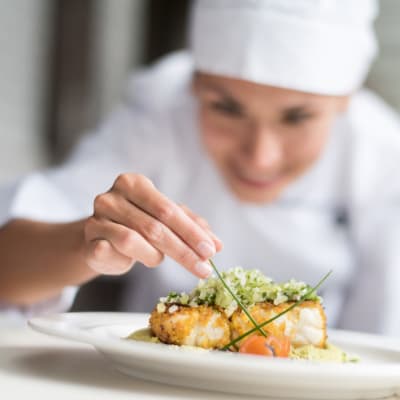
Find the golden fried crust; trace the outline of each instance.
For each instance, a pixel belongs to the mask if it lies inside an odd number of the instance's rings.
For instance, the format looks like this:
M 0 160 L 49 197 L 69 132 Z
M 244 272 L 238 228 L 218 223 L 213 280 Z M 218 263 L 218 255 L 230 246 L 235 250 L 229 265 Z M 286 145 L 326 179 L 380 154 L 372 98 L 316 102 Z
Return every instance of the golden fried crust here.
M 169 305 L 164 312 L 159 312 L 155 308 L 150 317 L 150 326 L 153 333 L 164 343 L 180 345 L 190 345 L 210 349 L 220 349 L 242 334 L 253 328 L 252 323 L 241 309 L 236 310 L 229 320 L 223 311 L 213 307 L 203 305 L 196 307 Z M 265 331 L 277 336 L 289 336 L 294 347 L 311 343 L 317 347 L 324 347 L 326 343 L 326 317 L 322 306 L 319 302 L 306 301 L 273 322 L 265 326 Z M 248 309 L 254 319 L 259 323 L 263 322 L 275 316 L 294 303 L 283 303 L 277 306 L 271 303 L 265 302 L 256 304 Z
M 321 348 L 325 346 L 327 337 L 326 328 L 326 316 L 322 306 L 319 302 L 307 301 L 285 314 L 263 328 L 265 331 L 277 336 L 287 335 L 291 340 L 292 345 L 297 346 L 311 344 Z M 260 324 L 272 318 L 288 308 L 292 303 L 285 303 L 275 306 L 271 303 L 266 302 L 256 304 L 248 309 L 255 321 Z M 235 311 L 231 318 L 231 335 L 233 339 L 241 335 L 254 327 L 245 314 L 240 309 Z
M 228 319 L 224 313 L 214 308 L 206 306 L 191 307 L 185 306 L 172 305 L 167 307 L 165 311 L 161 313 L 154 309 L 150 317 L 150 327 L 152 331 L 162 342 L 170 344 L 198 346 L 207 349 L 218 349 L 223 347 L 230 342 L 230 329 Z

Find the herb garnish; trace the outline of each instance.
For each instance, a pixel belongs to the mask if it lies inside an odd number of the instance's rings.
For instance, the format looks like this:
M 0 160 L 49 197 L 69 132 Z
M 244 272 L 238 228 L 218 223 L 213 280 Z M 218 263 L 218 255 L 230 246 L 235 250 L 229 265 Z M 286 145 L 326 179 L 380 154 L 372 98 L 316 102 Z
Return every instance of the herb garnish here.
M 211 259 L 209 259 L 209 261 L 212 267 L 224 286 L 228 291 L 243 311 L 247 316 L 254 326 L 254 331 L 258 330 L 265 338 L 267 335 L 264 331 L 257 323 L 253 318 L 246 308 L 241 302 L 234 292 L 231 289 L 219 272 L 217 268 Z
M 230 347 L 236 345 L 239 341 L 258 330 L 259 330 L 266 325 L 272 322 L 301 304 L 306 301 L 308 296 L 315 292 L 327 279 L 331 275 L 332 271 L 331 269 L 317 284 L 317 285 L 312 288 L 305 294 L 296 302 L 283 311 L 272 318 L 258 325 L 254 320 L 251 321 L 255 324 L 255 328 L 253 328 L 233 340 L 222 348 L 221 350 L 229 350 Z M 238 303 L 243 310 L 246 314 L 248 316 L 247 310 L 245 310 L 244 306 Z M 218 272 L 217 273 L 222 281 L 224 280 Z M 215 271 L 217 269 L 213 266 Z

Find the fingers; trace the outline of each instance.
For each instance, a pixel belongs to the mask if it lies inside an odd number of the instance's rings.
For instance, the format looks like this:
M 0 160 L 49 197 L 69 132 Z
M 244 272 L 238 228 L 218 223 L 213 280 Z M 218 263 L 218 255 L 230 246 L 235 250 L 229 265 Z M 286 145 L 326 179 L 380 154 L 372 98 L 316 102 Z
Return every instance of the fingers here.
M 145 178 L 141 178 L 137 176 L 134 181 L 128 182 L 123 180 L 116 183 L 116 188 L 120 187 L 129 194 L 128 200 L 155 219 L 161 222 L 190 247 L 201 259 L 205 260 L 213 256 L 216 251 L 214 241 L 210 240 L 210 236 L 177 205 L 160 192 Z M 130 190 L 127 192 L 128 186 Z
M 196 275 L 203 278 L 209 276 L 212 270 L 211 266 L 196 253 L 191 248 L 166 226 L 162 223 L 124 199 L 118 199 L 118 206 L 108 210 L 108 217 L 119 224 L 124 224 L 130 229 L 137 232 L 149 243 L 163 254 L 167 255 Z
M 216 248 L 216 251 L 218 252 L 223 249 L 223 244 L 221 240 L 213 233 L 210 226 L 206 220 L 196 214 L 188 207 L 186 205 L 180 204 L 179 207 L 181 207 L 188 216 L 206 231 L 212 239 Z
M 92 217 L 86 222 L 85 231 L 87 240 L 92 241 L 101 239 L 105 239 L 112 244 L 113 248 L 122 255 L 129 258 L 130 260 L 139 261 L 149 267 L 154 267 L 160 264 L 163 259 L 163 254 L 155 248 L 137 232 L 125 226 L 106 219 Z
M 87 240 L 90 244 L 91 264 L 98 268 L 116 271 L 126 270 L 128 264 L 132 265 L 134 261 L 139 261 L 148 266 L 154 266 L 160 263 L 166 254 L 196 275 L 203 278 L 208 276 L 213 271 L 207 260 L 222 248 L 222 243 L 214 234 L 205 220 L 198 216 L 186 207 L 181 207 L 170 200 L 156 189 L 150 180 L 143 176 L 134 174 L 123 174 L 118 177 L 109 192 L 97 196 L 94 203 L 94 216 L 88 220 L 86 231 Z M 100 254 L 104 254 L 103 264 L 99 266 Z M 112 254 L 115 258 L 115 263 L 112 262 Z M 98 253 L 98 257 L 93 256 L 94 252 Z

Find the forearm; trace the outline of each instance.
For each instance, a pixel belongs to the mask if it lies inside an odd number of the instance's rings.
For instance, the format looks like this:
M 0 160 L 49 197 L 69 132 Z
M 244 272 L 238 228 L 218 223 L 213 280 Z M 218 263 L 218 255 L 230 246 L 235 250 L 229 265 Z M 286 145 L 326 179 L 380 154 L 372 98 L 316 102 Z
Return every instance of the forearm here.
M 26 220 L 15 220 L 0 229 L 0 301 L 18 305 L 27 305 L 50 298 L 60 293 L 65 286 L 81 284 L 95 277 L 96 273 L 86 265 L 84 254 L 84 235 L 83 230 L 84 220 L 65 224 L 52 224 Z

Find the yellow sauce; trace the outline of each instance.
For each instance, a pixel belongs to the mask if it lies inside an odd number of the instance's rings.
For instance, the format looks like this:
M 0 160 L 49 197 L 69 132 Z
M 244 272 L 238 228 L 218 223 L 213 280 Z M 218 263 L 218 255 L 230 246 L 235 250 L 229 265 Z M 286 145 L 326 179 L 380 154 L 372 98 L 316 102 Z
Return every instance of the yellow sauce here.
M 156 337 L 152 335 L 150 328 L 146 328 L 135 331 L 129 335 L 126 339 L 131 340 L 135 340 L 139 341 L 157 343 L 161 343 L 161 341 Z
M 359 362 L 358 357 L 350 356 L 339 348 L 329 343 L 328 342 L 325 348 L 318 348 L 312 345 L 306 345 L 295 348 L 292 347 L 289 357 L 293 359 L 301 359 L 313 361 L 330 362 Z
M 339 348 L 331 344 L 327 343 L 326 348 L 318 348 L 312 345 L 307 345 L 294 348 L 292 346 L 290 353 L 289 358 L 294 359 L 300 359 L 313 361 L 330 362 L 355 362 L 359 361 L 357 357 L 352 357 L 350 356 Z M 155 343 L 162 343 L 158 338 L 152 335 L 150 327 L 135 331 L 125 338 L 125 339 Z M 206 350 L 201 348 L 190 346 L 176 346 L 179 347 L 190 348 L 194 350 Z
M 150 328 L 146 328 L 135 331 L 127 337 L 126 338 L 126 339 L 146 342 L 163 344 L 157 337 L 153 336 Z M 184 345 L 180 346 L 171 344 L 170 346 L 186 350 L 201 352 L 208 352 L 211 350 L 198 347 L 194 346 Z

